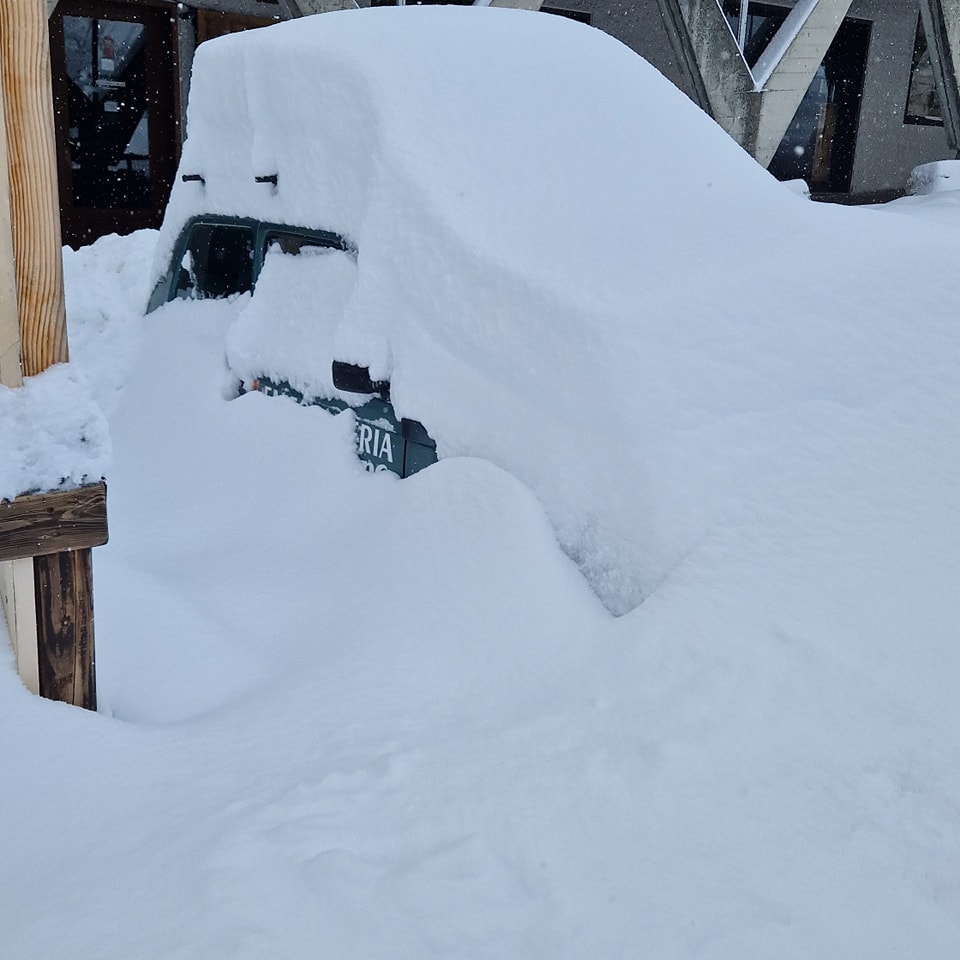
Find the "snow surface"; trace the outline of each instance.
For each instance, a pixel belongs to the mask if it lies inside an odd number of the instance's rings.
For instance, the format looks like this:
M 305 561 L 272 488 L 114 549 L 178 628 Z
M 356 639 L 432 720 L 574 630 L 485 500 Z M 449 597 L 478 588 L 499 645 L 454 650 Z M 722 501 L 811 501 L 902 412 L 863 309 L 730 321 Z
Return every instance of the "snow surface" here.
M 72 364 L 58 364 L 38 375 L 27 379 L 21 389 L 12 389 L 0 385 L 0 447 L 4 451 L 0 463 L 0 500 L 13 498 L 21 494 L 57 489 L 100 479 L 109 461 L 110 444 L 106 421 L 96 404 L 91 399 L 89 389 Z
M 232 373 L 247 383 L 257 377 L 268 377 L 289 383 L 307 397 L 342 397 L 356 401 L 356 395 L 342 394 L 333 386 L 331 362 L 334 356 L 336 330 L 356 285 L 358 265 L 351 255 L 341 250 L 320 247 L 307 248 L 296 256 L 285 255 L 276 248 L 267 252 L 257 283 L 257 296 L 249 298 L 228 332 L 226 356 Z
M 758 176 L 687 111 L 672 120 L 699 160 L 661 188 L 668 137 L 635 160 L 653 212 L 616 251 L 647 283 L 631 328 L 618 319 L 619 286 L 598 315 L 557 296 L 550 329 L 526 280 L 461 245 L 462 308 L 478 325 L 459 320 L 447 340 L 449 367 L 473 399 L 484 384 L 505 413 L 497 452 L 519 450 L 504 434 L 539 417 L 550 428 L 527 433 L 531 462 L 551 464 L 575 497 L 613 494 L 625 528 L 640 521 L 660 538 L 644 603 L 615 618 L 556 542 L 557 506 L 522 474 L 477 457 L 452 457 L 458 420 L 441 418 L 447 371 L 402 376 L 400 339 L 391 340 L 396 388 L 450 433 L 448 458 L 407 480 L 365 473 L 354 457 L 351 419 L 254 393 L 226 403 L 219 394 L 225 346 L 257 299 L 173 303 L 143 318 L 155 234 L 113 237 L 64 256 L 72 357 L 110 422 L 110 544 L 95 551 L 99 714 L 41 701 L 22 690 L 8 652 L 0 676 L 1 955 L 19 958 L 417 958 L 721 958 L 731 960 L 955 959 L 960 938 L 960 590 L 960 330 L 955 259 L 960 213 L 943 195 L 866 211 L 810 204 Z M 440 354 L 427 325 L 406 320 L 413 371 Z M 705 178 L 733 177 L 724 243 Z M 522 364 L 546 350 L 533 390 L 508 363 L 514 342 Z M 431 237 L 426 217 L 408 225 L 408 250 Z M 601 258 L 577 251 L 583 292 Z M 487 289 L 486 305 L 518 303 L 517 313 L 469 312 Z M 492 414 L 483 406 L 465 428 L 484 436 Z M 658 77 L 644 71 L 650 101 L 666 96 Z M 581 472 L 570 468 L 572 450 L 593 453 Z M 489 357 L 506 365 L 494 384 Z
M 83 369 L 73 362 L 55 365 L 37 376 L 26 379 L 23 389 L 0 388 L 0 501 L 24 494 L 98 481 L 106 472 L 111 456 L 111 442 L 103 410 L 111 410 L 128 375 L 131 357 L 139 342 L 136 326 L 113 323 L 109 305 L 119 298 L 125 315 L 142 308 L 144 256 L 151 256 L 156 245 L 152 235 L 141 235 L 139 242 L 113 237 L 102 240 L 95 255 L 85 250 L 71 255 L 67 262 L 73 273 L 65 291 L 69 314 L 84 317 L 83 325 L 73 324 L 69 334 L 72 351 L 83 356 L 100 351 L 105 338 L 107 361 L 95 369 L 96 384 L 90 383 Z M 111 259 L 108 274 L 101 273 L 101 264 L 107 250 Z
M 918 196 L 957 190 L 960 189 L 960 160 L 942 160 L 920 165 L 913 169 L 908 179 L 907 188 L 908 194 Z

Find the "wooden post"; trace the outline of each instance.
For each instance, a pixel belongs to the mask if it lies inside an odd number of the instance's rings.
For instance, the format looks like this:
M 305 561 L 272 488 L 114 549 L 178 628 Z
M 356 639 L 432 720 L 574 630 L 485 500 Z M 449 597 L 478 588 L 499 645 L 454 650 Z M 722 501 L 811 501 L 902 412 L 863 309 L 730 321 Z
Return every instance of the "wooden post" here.
M 92 710 L 97 708 L 93 639 L 92 550 L 85 549 L 34 558 L 34 571 L 36 583 L 38 635 L 43 639 L 38 651 L 39 690 L 42 696 Z
M 37 659 L 38 685 L 41 695 L 92 709 L 96 708 L 96 690 L 93 652 L 92 547 L 107 543 L 106 485 L 101 482 L 73 490 L 28 495 L 0 502 L 0 560 L 31 558 L 37 587 L 35 608 L 40 642 Z
M 20 337 L 15 276 L 8 173 L 8 158 L 2 85 L 0 85 L 0 384 L 9 387 L 19 387 L 22 382 L 20 355 Z
M 46 0 L 0 0 L 0 90 L 3 108 L 4 149 L 0 207 L 0 351 L 3 376 L 17 387 L 21 376 L 34 376 L 53 364 L 68 361 L 48 32 Z M 95 709 L 92 585 L 92 560 L 90 546 L 65 548 L 59 553 L 17 557 L 9 566 L 0 564 L 0 587 L 17 653 L 18 669 L 26 684 L 44 696 Z M 10 293 L 9 266 L 12 260 L 16 308 L 2 298 Z M 12 258 L 4 247 L 5 231 L 11 238 Z M 32 579 L 34 598 L 25 597 Z M 36 642 L 30 645 L 30 631 L 34 631 Z M 16 321 L 19 334 L 11 331 Z
M 53 364 L 68 361 L 63 285 L 61 241 L 47 17 L 44 0 L 18 0 L 0 3 L 0 52 L 8 160 L 10 198 L 23 375 L 33 376 Z
M 15 388 L 22 384 L 19 319 L 15 276 L 8 171 L 8 157 L 2 84 L 0 84 L 0 385 Z M 24 557 L 0 562 L 0 599 L 16 660 L 18 673 L 26 687 L 36 695 L 40 692 L 34 573 L 33 559 Z

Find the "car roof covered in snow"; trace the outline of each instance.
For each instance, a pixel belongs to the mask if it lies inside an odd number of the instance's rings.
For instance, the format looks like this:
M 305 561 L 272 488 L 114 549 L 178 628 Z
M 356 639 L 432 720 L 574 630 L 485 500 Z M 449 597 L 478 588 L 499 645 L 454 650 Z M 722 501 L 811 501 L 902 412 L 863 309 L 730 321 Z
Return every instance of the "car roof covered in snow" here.
M 336 231 L 363 247 L 383 231 L 385 221 L 398 221 L 398 238 L 424 216 L 431 216 L 437 231 L 450 231 L 479 253 L 508 260 L 517 272 L 541 274 L 548 263 L 552 282 L 569 283 L 571 259 L 581 265 L 586 251 L 596 269 L 621 276 L 636 231 L 656 231 L 661 220 L 677 216 L 676 203 L 691 204 L 718 227 L 770 178 L 682 94 L 628 48 L 602 32 L 561 17 L 497 8 L 411 7 L 334 12 L 217 39 L 201 45 L 196 54 L 180 173 L 204 178 L 174 185 L 160 245 L 157 274 L 165 267 L 177 231 L 193 213 L 229 214 Z M 277 177 L 276 188 L 256 177 Z

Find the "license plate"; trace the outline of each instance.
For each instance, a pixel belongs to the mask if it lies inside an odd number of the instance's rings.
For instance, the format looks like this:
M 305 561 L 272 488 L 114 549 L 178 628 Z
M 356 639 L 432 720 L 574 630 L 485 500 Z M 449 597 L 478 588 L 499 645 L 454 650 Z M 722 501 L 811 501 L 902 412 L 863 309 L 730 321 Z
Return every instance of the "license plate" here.
M 389 471 L 403 476 L 404 447 L 404 439 L 393 424 L 384 417 L 373 421 L 362 419 L 358 415 L 356 425 L 357 452 L 359 459 L 363 461 L 367 470 L 375 472 Z
M 367 470 L 373 472 L 391 472 L 401 477 L 406 477 L 436 462 L 437 458 L 435 443 L 420 422 L 404 419 L 398 422 L 389 401 L 374 398 L 357 407 L 351 408 L 343 400 L 324 398 L 306 399 L 303 394 L 285 381 L 259 377 L 253 383 L 253 389 L 270 396 L 287 396 L 304 405 L 316 405 L 336 414 L 352 408 L 356 418 L 355 434 L 357 454 Z

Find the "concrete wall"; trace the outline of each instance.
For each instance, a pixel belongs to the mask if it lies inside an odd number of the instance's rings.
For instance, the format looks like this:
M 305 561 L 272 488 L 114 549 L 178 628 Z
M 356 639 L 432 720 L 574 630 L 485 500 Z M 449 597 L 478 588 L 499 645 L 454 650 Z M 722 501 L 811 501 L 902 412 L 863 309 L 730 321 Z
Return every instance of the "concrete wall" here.
M 544 6 L 589 13 L 591 17 L 591 25 L 615 37 L 640 54 L 676 85 L 683 89 L 682 74 L 675 57 L 659 11 L 657 0 L 543 0 Z
M 851 192 L 855 194 L 903 188 L 911 169 L 920 163 L 954 157 L 943 127 L 904 124 L 903 120 L 907 96 L 917 20 L 919 15 L 919 0 L 855 0 L 849 15 L 872 22 L 872 26 Z

